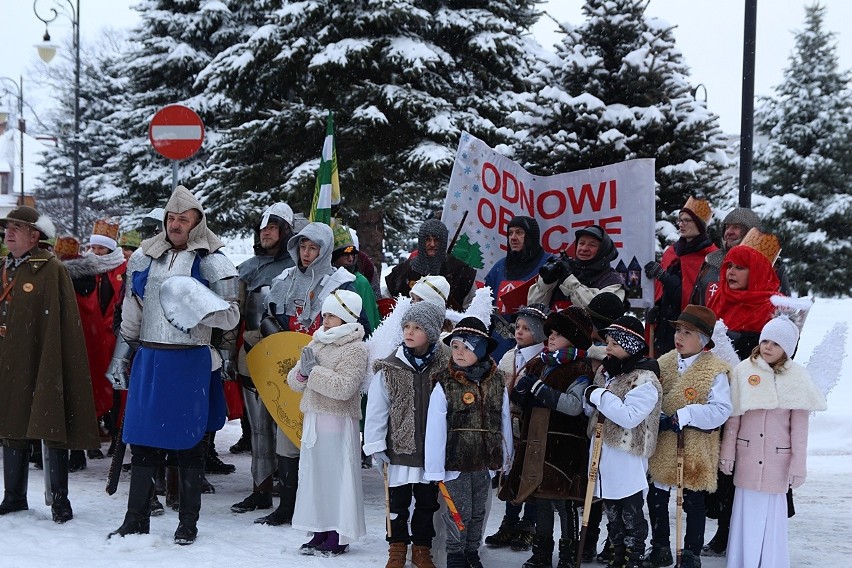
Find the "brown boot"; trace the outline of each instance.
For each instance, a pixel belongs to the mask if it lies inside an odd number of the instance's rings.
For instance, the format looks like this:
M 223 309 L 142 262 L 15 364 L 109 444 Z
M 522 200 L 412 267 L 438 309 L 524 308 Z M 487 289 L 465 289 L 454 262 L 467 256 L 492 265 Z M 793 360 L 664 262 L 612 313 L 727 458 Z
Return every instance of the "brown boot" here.
M 389 557 L 385 568 L 404 568 L 406 562 L 407 548 L 407 544 L 402 542 L 394 542 L 389 544 Z
M 412 545 L 412 563 L 417 568 L 436 568 L 431 555 L 431 547 L 423 545 Z

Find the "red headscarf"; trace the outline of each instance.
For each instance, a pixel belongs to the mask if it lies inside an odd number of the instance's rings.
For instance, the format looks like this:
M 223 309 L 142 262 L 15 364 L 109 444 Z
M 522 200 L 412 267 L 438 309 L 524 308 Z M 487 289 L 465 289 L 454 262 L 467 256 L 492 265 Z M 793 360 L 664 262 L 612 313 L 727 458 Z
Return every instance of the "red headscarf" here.
M 772 317 L 775 309 L 769 298 L 779 294 L 780 282 L 770 262 L 758 251 L 748 246 L 738 245 L 729 250 L 722 262 L 719 285 L 719 292 L 712 297 L 708 305 L 718 318 L 722 319 L 729 330 L 759 332 Z M 731 290 L 724 274 L 732 263 L 750 269 L 747 290 Z

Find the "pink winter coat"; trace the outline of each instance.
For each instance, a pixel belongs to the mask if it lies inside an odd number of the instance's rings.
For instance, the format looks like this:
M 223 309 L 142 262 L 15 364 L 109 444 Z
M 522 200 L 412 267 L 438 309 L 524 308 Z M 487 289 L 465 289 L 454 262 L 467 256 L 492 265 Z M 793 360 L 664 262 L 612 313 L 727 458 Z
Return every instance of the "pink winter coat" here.
M 811 411 L 826 409 L 825 397 L 814 384 L 807 372 L 802 366 L 790 360 L 785 363 L 783 372 L 776 373 L 761 357 L 754 359 L 749 358 L 741 362 L 731 373 L 731 398 L 734 411 L 724 426 L 719 460 L 734 460 L 734 484 L 738 487 L 768 493 L 786 493 L 795 475 L 795 487 L 804 482 L 806 474 L 806 459 L 809 415 Z
M 787 493 L 790 476 L 798 476 L 804 479 L 806 475 L 806 457 L 809 410 L 776 409 L 769 410 L 749 410 L 744 415 L 730 417 L 724 427 L 720 459 L 735 460 L 734 483 L 737 487 L 768 493 Z

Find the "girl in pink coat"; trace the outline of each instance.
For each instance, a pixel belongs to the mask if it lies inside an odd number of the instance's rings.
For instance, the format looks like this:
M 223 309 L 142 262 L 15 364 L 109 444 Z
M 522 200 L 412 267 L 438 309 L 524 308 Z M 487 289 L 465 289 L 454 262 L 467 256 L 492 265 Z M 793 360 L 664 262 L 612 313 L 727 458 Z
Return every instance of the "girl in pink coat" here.
M 733 471 L 735 492 L 727 555 L 727 568 L 788 568 L 790 564 L 787 539 L 787 512 L 786 493 L 789 487 L 796 488 L 804 483 L 806 476 L 806 458 L 809 414 L 813 411 L 826 409 L 825 397 L 812 381 L 806 369 L 789 358 L 794 351 L 799 337 L 798 327 L 785 315 L 769 321 L 762 329 L 759 345 L 754 348 L 751 356 L 736 367 L 731 376 L 731 394 L 733 412 L 724 427 L 719 470 L 729 475 Z

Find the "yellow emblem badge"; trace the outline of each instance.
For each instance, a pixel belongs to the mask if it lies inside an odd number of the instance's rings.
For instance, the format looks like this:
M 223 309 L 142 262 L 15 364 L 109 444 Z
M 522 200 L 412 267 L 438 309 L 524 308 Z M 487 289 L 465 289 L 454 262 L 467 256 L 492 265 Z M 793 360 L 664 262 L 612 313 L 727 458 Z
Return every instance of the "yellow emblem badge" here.
M 684 390 L 684 395 L 686 399 L 690 401 L 695 400 L 696 396 L 697 398 L 697 393 L 696 389 L 692 387 L 689 387 Z
M 27 283 L 23 284 L 22 288 L 24 292 L 32 292 L 34 288 L 33 284 L 31 283 Z
M 748 383 L 752 386 L 756 386 L 760 384 L 761 380 L 760 376 L 758 375 L 752 375 L 748 377 Z
M 475 396 L 472 392 L 468 391 L 469 392 L 465 392 L 462 396 L 462 401 L 467 405 L 473 404 L 475 401 Z

